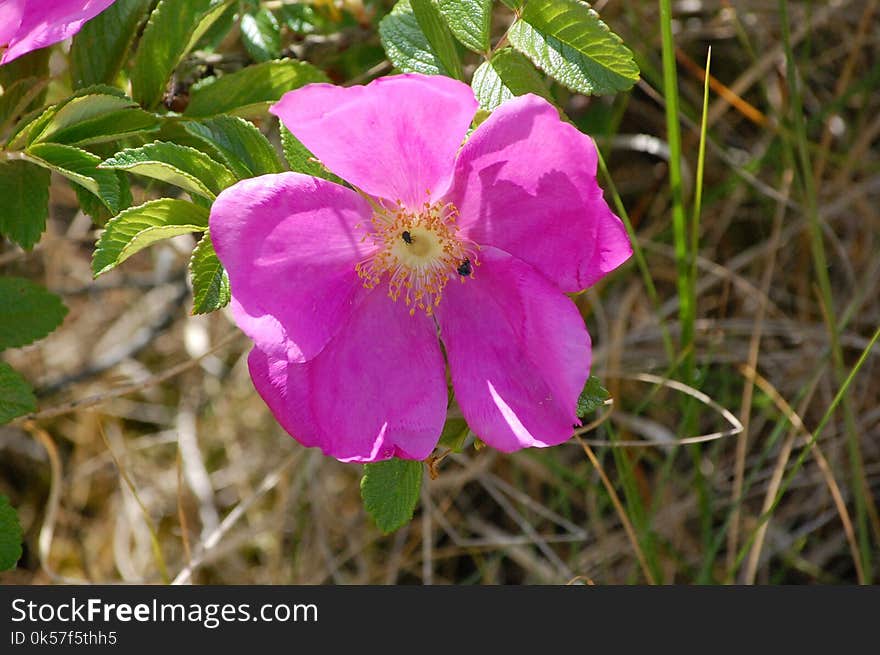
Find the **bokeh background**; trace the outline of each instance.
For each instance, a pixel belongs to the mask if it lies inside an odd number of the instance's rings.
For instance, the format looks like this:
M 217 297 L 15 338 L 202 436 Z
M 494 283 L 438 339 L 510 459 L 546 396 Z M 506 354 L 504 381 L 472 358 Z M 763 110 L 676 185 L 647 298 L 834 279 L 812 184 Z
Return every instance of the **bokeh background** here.
M 62 296 L 70 311 L 62 327 L 42 342 L 3 354 L 39 391 L 40 413 L 0 428 L 0 489 L 18 510 L 25 532 L 25 554 L 16 570 L 0 575 L 0 583 L 109 582 L 463 584 L 576 583 L 851 583 L 880 581 L 880 349 L 869 353 L 833 413 L 826 412 L 880 323 L 880 15 L 875 1 L 678 0 L 673 2 L 685 202 L 702 188 L 695 332 L 691 349 L 681 347 L 657 2 L 598 0 L 593 6 L 636 54 L 643 78 L 629 93 L 592 99 L 552 86 L 555 99 L 574 123 L 595 137 L 635 232 L 652 284 L 634 260 L 576 299 L 594 338 L 594 372 L 614 400 L 586 417 L 580 437 L 556 448 L 505 455 L 470 445 L 437 463 L 437 479 L 427 479 L 413 523 L 384 537 L 365 513 L 358 493 L 362 466 L 338 463 L 300 446 L 277 425 L 253 389 L 245 366 L 248 344 L 224 312 L 193 317 L 185 263 L 194 243 L 183 237 L 151 247 L 95 282 L 89 268 L 97 231 L 65 182 L 53 183 L 48 233 L 30 254 L 0 243 L 0 272 L 37 280 Z M 360 83 L 391 72 L 375 28 L 391 3 L 347 0 L 303 6 L 301 23 L 282 26 L 284 54 L 313 62 L 339 83 Z M 234 19 L 217 47 L 196 51 L 179 71 L 182 102 L 187 84 L 209 70 L 232 71 L 251 61 Z M 713 48 L 703 185 L 696 183 L 706 56 Z M 821 232 L 833 306 L 825 305 L 812 229 Z M 782 7 L 787 9 L 800 92 L 794 95 L 783 36 Z M 66 58 L 60 48 L 52 57 L 58 95 L 63 92 Z M 492 33 L 502 35 L 514 14 L 500 6 Z M 158 194 L 132 179 L 136 202 Z M 259 127 L 277 143 L 277 125 L 266 118 Z M 693 356 L 693 379 L 683 379 L 680 363 Z M 655 383 L 672 372 L 686 387 Z M 467 59 L 468 75 L 480 61 Z M 737 420 L 745 430 L 730 436 Z

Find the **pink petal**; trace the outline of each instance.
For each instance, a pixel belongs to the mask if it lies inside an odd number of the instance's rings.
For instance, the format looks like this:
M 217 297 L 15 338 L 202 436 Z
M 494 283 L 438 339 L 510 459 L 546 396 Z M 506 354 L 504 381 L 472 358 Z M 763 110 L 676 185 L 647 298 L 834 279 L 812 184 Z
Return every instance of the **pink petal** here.
M 244 180 L 223 191 L 211 207 L 210 231 L 215 250 L 228 273 L 233 297 L 232 310 L 239 327 L 264 351 L 276 357 L 304 361 L 317 355 L 348 318 L 354 308 L 362 286 L 355 270 L 356 263 L 369 255 L 371 246 L 360 241 L 365 229 L 355 226 L 368 222 L 371 212 L 368 204 L 353 191 L 330 182 L 295 173 L 283 173 Z
M 372 195 L 393 201 L 400 200 L 413 209 L 426 201 L 428 189 L 436 199 L 448 188 L 456 155 L 478 106 L 469 86 L 446 77 L 409 74 L 377 79 L 366 86 L 341 87 L 327 84 L 312 84 L 287 93 L 270 109 L 307 148 L 332 171 L 353 185 Z
M 508 452 L 531 446 L 542 447 L 556 445 L 570 438 L 577 420 L 576 405 L 590 370 L 590 339 L 580 314 L 570 299 L 529 265 L 490 246 L 482 251 L 472 279 L 448 285 L 436 313 L 441 327 L 441 338 L 445 344 L 456 399 L 468 424 L 477 436 L 496 449 Z
M 574 292 L 590 286 L 629 258 L 632 252 L 623 224 L 608 208 L 596 179 L 597 155 L 593 141 L 571 125 L 561 121 L 555 108 L 545 100 L 532 94 L 510 100 L 498 108 L 474 133 L 462 149 L 457 162 L 453 186 L 447 197 L 461 211 L 460 225 L 464 234 L 477 243 L 495 246 L 531 264 L 565 291 Z
M 0 59 L 0 64 L 5 64 L 31 51 L 57 43 L 76 34 L 87 21 L 96 16 L 114 2 L 113 0 L 29 0 L 24 2 L 25 8 L 19 27 L 9 39 L 9 47 Z M 2 11 L 0 9 L 0 19 L 4 18 Z M 13 5 L 22 3 L 13 0 Z M 5 36 L 7 31 L 0 29 Z
M 19 28 L 25 7 L 25 0 L 0 0 L 0 47 L 9 43 L 14 37 Z
M 423 313 L 410 316 L 404 304 L 390 300 L 385 290 L 379 288 L 371 292 L 364 292 L 365 298 L 340 332 L 315 359 L 302 364 L 290 363 L 273 357 L 256 348 L 249 355 L 249 366 L 255 386 L 281 425 L 303 445 L 320 447 L 325 454 L 343 461 L 370 462 L 396 457 L 419 460 L 426 458 L 437 444 L 444 423 L 447 404 L 444 364 L 434 326 Z

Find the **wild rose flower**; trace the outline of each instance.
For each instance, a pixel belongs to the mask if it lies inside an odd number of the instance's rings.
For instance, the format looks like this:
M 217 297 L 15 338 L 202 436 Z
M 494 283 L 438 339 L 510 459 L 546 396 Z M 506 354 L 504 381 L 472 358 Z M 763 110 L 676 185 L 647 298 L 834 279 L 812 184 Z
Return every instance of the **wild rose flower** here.
M 478 105 L 466 84 L 440 76 L 399 75 L 348 88 L 316 83 L 288 93 L 271 110 L 324 165 L 356 189 L 293 172 L 244 180 L 220 194 L 211 210 L 210 231 L 218 256 L 229 273 L 234 320 L 255 343 L 248 360 L 254 385 L 283 427 L 296 439 L 342 461 L 370 462 L 395 457 L 423 460 L 436 447 L 447 413 L 447 361 L 456 400 L 472 431 L 499 451 L 556 445 L 568 439 L 577 420 L 576 403 L 590 369 L 590 339 L 578 310 L 565 293 L 587 288 L 630 257 L 631 248 L 622 224 L 606 205 L 596 179 L 597 154 L 592 140 L 561 120 L 554 106 L 531 94 L 502 104 L 462 145 Z
M 0 0 L 0 46 L 9 45 L 0 59 L 0 65 L 5 64 L 27 53 L 56 43 L 73 36 L 80 30 L 83 24 L 100 13 L 115 1 L 113 0 Z

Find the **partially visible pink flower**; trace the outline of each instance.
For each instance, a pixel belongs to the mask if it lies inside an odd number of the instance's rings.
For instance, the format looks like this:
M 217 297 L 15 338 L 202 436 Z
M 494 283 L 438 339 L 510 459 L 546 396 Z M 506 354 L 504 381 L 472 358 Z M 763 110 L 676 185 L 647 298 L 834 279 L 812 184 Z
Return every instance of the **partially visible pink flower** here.
M 0 0 L 0 47 L 8 46 L 0 59 L 0 64 L 5 64 L 27 53 L 59 42 L 76 34 L 86 22 L 100 13 L 115 1 L 113 0 Z
M 462 145 L 477 108 L 471 88 L 450 78 L 400 75 L 348 88 L 316 83 L 288 93 L 271 109 L 320 161 L 356 189 L 292 172 L 244 180 L 220 194 L 211 209 L 210 230 L 216 251 L 229 274 L 234 320 L 256 342 L 248 361 L 255 386 L 282 426 L 298 440 L 342 461 L 370 462 L 393 457 L 424 459 L 436 447 L 447 413 L 447 362 L 457 402 L 472 431 L 499 451 L 555 445 L 568 439 L 577 420 L 576 403 L 590 370 L 590 339 L 578 310 L 565 293 L 587 288 L 631 256 L 630 244 L 621 222 L 608 208 L 596 179 L 597 154 L 592 140 L 561 120 L 554 106 L 531 94 L 502 104 Z

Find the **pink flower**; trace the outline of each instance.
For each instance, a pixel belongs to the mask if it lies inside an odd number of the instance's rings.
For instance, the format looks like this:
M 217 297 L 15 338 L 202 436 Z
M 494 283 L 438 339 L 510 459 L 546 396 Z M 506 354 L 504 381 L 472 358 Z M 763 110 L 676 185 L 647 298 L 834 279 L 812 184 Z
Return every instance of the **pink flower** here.
M 595 178 L 597 155 L 592 140 L 561 120 L 553 106 L 532 94 L 514 99 L 497 109 L 461 146 L 478 106 L 469 87 L 450 78 L 400 75 L 348 88 L 316 83 L 286 94 L 271 110 L 331 170 L 357 189 L 300 174 L 286 173 L 244 180 L 220 194 L 211 211 L 210 230 L 215 248 L 230 277 L 234 320 L 255 343 L 248 362 L 255 386 L 279 422 L 296 439 L 342 461 L 370 462 L 395 457 L 423 460 L 436 446 L 448 411 L 447 361 L 456 400 L 472 431 L 499 451 L 555 445 L 568 439 L 577 420 L 576 403 L 590 369 L 590 340 L 581 316 L 566 294 L 588 287 L 629 258 L 632 250 L 622 224 L 607 206 Z
M 0 59 L 0 64 L 5 64 L 27 53 L 59 42 L 76 34 L 86 22 L 100 13 L 115 1 L 113 0 L 0 0 L 0 46 L 9 45 Z

